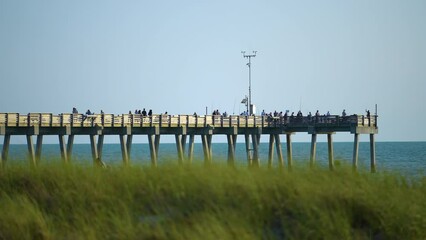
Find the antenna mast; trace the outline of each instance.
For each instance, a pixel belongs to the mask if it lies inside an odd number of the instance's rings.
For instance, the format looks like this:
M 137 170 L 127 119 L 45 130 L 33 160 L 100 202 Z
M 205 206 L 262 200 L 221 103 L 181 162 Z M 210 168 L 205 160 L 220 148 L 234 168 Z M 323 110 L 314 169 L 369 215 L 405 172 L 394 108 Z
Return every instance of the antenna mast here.
M 251 103 L 251 58 L 256 56 L 257 51 L 252 51 L 252 53 L 247 55 L 245 51 L 240 52 L 242 53 L 244 58 L 248 58 L 248 62 L 249 61 L 246 65 L 248 66 L 249 70 L 249 92 L 248 101 L 249 111 L 249 115 L 253 115 L 253 107 Z

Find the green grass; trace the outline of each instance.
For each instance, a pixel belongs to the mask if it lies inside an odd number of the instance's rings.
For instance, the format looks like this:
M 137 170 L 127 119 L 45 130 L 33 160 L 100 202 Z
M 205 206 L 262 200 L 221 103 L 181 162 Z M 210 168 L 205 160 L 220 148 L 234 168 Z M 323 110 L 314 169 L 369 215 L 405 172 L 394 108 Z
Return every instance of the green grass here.
M 334 172 L 320 169 L 314 170 L 281 171 L 277 169 L 263 169 L 231 168 L 223 165 L 203 166 L 199 165 L 179 166 L 172 164 L 163 165 L 155 169 L 148 167 L 122 167 L 116 166 L 105 169 L 89 166 L 53 164 L 47 164 L 34 168 L 24 165 L 8 163 L 0 172 L 0 239 L 210 239 L 426 239 L 426 178 L 414 181 L 394 174 L 353 173 L 349 168 L 341 166 Z

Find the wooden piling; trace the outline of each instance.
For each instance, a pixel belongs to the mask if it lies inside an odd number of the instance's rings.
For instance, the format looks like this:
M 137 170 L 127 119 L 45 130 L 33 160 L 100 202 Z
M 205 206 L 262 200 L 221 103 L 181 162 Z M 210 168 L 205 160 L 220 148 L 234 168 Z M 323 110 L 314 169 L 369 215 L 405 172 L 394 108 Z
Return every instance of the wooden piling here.
M 259 148 L 258 150 L 259 144 L 259 134 L 252 134 L 252 138 L 253 154 L 253 166 L 259 167 L 260 166 L 259 155 Z
M 354 135 L 354 141 L 353 158 L 353 170 L 356 171 L 357 171 L 358 165 L 358 160 L 359 144 L 359 135 L 360 134 L 356 133 Z
M 195 135 L 193 134 L 190 135 L 188 150 L 188 159 L 189 163 L 192 163 L 193 158 L 194 142 Z
M 126 144 L 128 156 L 128 160 L 130 161 L 131 157 L 131 152 L 132 144 L 133 136 L 132 134 L 128 134 L 127 137 Z
M 32 166 L 36 166 L 37 164 L 35 154 L 33 142 L 32 135 L 26 135 L 28 151 L 28 154 L 29 160 Z
M 175 134 L 176 148 L 177 148 L 178 162 L 179 164 L 183 164 L 183 154 L 182 139 L 182 135 L 180 134 Z
M 282 151 L 281 143 L 280 139 L 280 135 L 279 134 L 275 134 L 275 141 L 277 154 L 279 167 L 282 169 L 283 167 L 284 169 L 284 161 Z
M 228 165 L 233 166 L 235 166 L 235 148 L 234 135 L 232 134 L 227 134 L 228 150 Z
M 214 135 L 210 134 L 205 135 L 207 136 L 208 151 L 209 153 L 209 161 L 212 162 L 213 155 L 212 146 L 212 136 Z
M 329 133 L 327 134 L 328 150 L 329 164 L 329 168 L 330 170 L 334 170 L 334 158 L 333 147 L 332 134 L 334 133 Z
M 156 141 L 156 135 L 152 134 L 148 134 L 148 139 L 150 151 L 151 161 L 151 165 L 154 167 L 158 166 L 157 165 L 157 158 Z
M 61 156 L 63 162 L 67 163 L 68 161 L 68 157 L 67 148 L 65 140 L 65 135 L 58 135 L 59 140 L 59 144 Z
M 181 137 L 182 150 L 183 156 L 182 154 L 184 161 L 185 159 L 186 150 L 187 134 L 182 134 Z
M 43 135 L 39 134 L 41 135 L 37 135 L 36 145 L 35 158 L 37 165 L 40 162 L 42 150 Z
M 204 157 L 204 163 L 206 164 L 210 164 L 211 162 L 211 160 L 209 154 L 210 152 L 208 147 L 207 136 L 206 134 L 202 134 L 201 137 L 203 149 Z
M 252 164 L 252 156 L 250 146 L 250 136 L 247 132 L 245 135 L 245 142 L 246 148 L 247 158 L 248 166 L 251 166 Z
M 127 136 L 123 134 L 119 135 L 121 149 L 122 155 L 122 159 L 124 164 L 127 165 L 129 164 L 128 150 L 127 143 Z
M 317 134 L 315 133 L 312 134 L 311 142 L 311 146 L 310 161 L 310 167 L 313 168 L 315 164 L 316 152 L 316 148 Z
M 370 134 L 370 152 L 371 168 L 371 172 L 374 173 L 376 172 L 376 164 L 375 147 L 375 138 L 374 134 Z
M 9 149 L 10 143 L 10 139 L 11 135 L 7 134 L 3 136 L 5 137 L 4 138 L 2 151 L 1 156 L 2 164 L 3 164 L 7 161 Z
M 67 157 L 68 161 L 71 161 L 72 153 L 74 139 L 74 135 L 72 134 L 68 136 L 67 145 Z
M 158 158 L 159 154 L 160 143 L 160 139 L 161 135 L 160 134 L 156 134 L 154 138 L 155 148 L 156 158 Z
M 90 140 L 92 156 L 93 163 L 94 165 L 98 165 L 99 158 L 98 151 L 96 143 L 96 135 L 92 134 L 90 136 Z
M 268 168 L 272 168 L 273 163 L 274 147 L 275 138 L 274 134 L 270 134 L 269 139 L 269 143 L 268 160 Z
M 98 159 L 100 163 L 102 163 L 103 166 L 104 164 L 102 160 L 103 153 L 103 149 L 104 135 L 98 135 L 97 149 L 98 155 Z
M 292 169 L 292 146 L 291 133 L 287 133 L 286 136 L 287 151 L 288 167 L 289 171 L 293 170 Z

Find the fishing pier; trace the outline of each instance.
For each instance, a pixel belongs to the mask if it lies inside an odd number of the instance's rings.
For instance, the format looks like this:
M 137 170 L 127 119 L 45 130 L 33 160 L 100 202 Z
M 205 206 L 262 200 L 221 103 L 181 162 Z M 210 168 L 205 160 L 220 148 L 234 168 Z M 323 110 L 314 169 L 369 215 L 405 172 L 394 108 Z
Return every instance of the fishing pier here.
M 31 113 L 24 115 L 16 113 L 0 113 L 0 135 L 4 136 L 1 160 L 3 164 L 7 161 L 11 136 L 18 135 L 26 136 L 30 161 L 32 165 L 37 165 L 41 158 L 43 135 L 56 135 L 59 139 L 59 146 L 62 160 L 67 163 L 71 158 L 75 135 L 87 135 L 90 139 L 93 163 L 102 165 L 102 154 L 104 135 L 117 135 L 120 140 L 123 164 L 127 165 L 130 161 L 129 157 L 132 145 L 133 135 L 147 135 L 152 166 L 156 166 L 159 153 L 160 139 L 161 135 L 175 135 L 178 162 L 182 164 L 186 161 L 191 162 L 193 158 L 194 142 L 195 136 L 200 136 L 204 154 L 204 160 L 208 165 L 212 160 L 212 135 L 226 135 L 228 144 L 228 163 L 233 166 L 235 162 L 235 150 L 238 135 L 243 135 L 246 147 L 248 166 L 259 166 L 259 144 L 261 135 L 269 135 L 269 143 L 268 166 L 273 167 L 274 153 L 276 151 L 279 167 L 284 168 L 285 164 L 281 144 L 280 136 L 285 134 L 287 147 L 287 169 L 292 170 L 292 134 L 303 132 L 311 134 L 310 166 L 315 167 L 317 135 L 322 134 L 327 135 L 329 168 L 334 170 L 333 141 L 332 135 L 337 132 L 346 132 L 354 135 L 353 160 L 353 168 L 357 169 L 358 164 L 359 134 L 370 134 L 370 150 L 371 172 L 376 172 L 375 141 L 375 136 L 378 132 L 377 121 L 377 115 L 367 116 L 360 115 L 342 116 L 333 115 L 329 116 L 295 117 L 241 116 L 230 116 L 226 117 L 219 115 L 196 116 L 190 115 L 161 115 L 143 116 L 139 114 L 99 114 L 89 115 L 65 113 L 57 115 L 49 113 Z M 33 136 L 37 137 L 34 148 Z

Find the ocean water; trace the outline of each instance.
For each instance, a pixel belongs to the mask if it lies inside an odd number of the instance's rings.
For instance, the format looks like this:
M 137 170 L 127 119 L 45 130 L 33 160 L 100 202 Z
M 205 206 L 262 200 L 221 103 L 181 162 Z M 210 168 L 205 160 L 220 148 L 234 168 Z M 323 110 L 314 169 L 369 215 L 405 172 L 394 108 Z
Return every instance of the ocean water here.
M 406 175 L 426 176 L 426 142 L 376 142 L 376 166 L 378 171 L 396 171 Z M 337 164 L 352 164 L 353 148 L 353 142 L 334 142 L 334 157 Z M 295 142 L 293 145 L 293 161 L 295 168 L 309 166 L 310 147 L 310 143 L 303 143 Z M 150 156 L 148 144 L 136 143 L 132 145 L 130 157 L 132 165 L 150 165 Z M 102 158 L 105 163 L 112 165 L 117 165 L 122 164 L 121 149 L 119 144 L 104 144 Z M 74 144 L 71 161 L 84 163 L 91 162 L 91 150 L 89 144 Z M 158 161 L 159 164 L 175 159 L 177 159 L 177 152 L 175 143 L 160 143 Z M 9 149 L 8 162 L 22 161 L 27 159 L 27 146 L 24 144 L 11 144 Z M 60 152 L 58 144 L 43 144 L 42 151 L 42 161 L 60 161 Z M 368 142 L 360 142 L 359 149 L 359 168 L 370 169 L 370 150 Z M 326 141 L 317 143 L 316 161 L 316 165 L 328 167 L 328 150 Z M 214 162 L 226 162 L 227 156 L 227 143 L 212 143 L 213 159 Z M 241 165 L 247 165 L 245 143 L 237 143 L 236 148 L 236 164 Z M 260 143 L 259 155 L 261 166 L 267 166 L 268 154 L 268 143 Z M 201 143 L 195 143 L 194 150 L 194 161 L 203 161 L 204 156 Z M 287 164 L 286 145 L 283 141 L 282 148 L 285 164 Z M 274 150 L 274 164 L 277 165 L 277 154 Z

